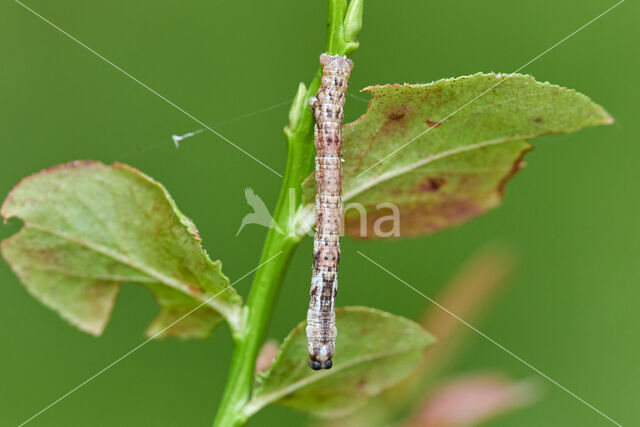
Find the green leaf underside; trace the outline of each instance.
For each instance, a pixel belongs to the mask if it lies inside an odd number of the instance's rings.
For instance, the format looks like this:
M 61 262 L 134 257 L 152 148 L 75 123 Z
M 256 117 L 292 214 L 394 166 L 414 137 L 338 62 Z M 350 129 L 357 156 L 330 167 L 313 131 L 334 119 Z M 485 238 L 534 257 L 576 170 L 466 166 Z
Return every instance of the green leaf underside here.
M 195 225 L 181 213 L 163 186 L 134 168 L 119 163 L 109 166 L 96 162 L 79 161 L 47 169 L 24 179 L 13 189 L 5 201 L 0 212 L 5 221 L 13 217 L 21 218 L 25 225 L 18 233 L 2 242 L 2 254 L 23 283 L 34 296 L 83 331 L 99 335 L 108 321 L 121 282 L 136 282 L 151 290 L 160 305 L 160 312 L 147 331 L 148 336 L 206 337 L 224 317 L 235 327 L 239 323 L 241 299 L 229 285 L 229 279 L 221 272 L 221 262 L 211 260 L 203 249 Z M 219 295 L 165 331 L 160 332 L 215 294 Z
M 424 348 L 434 342 L 433 338 L 416 323 L 404 318 L 370 308 L 360 307 L 348 307 L 335 310 L 338 333 L 333 368 L 329 370 L 314 371 L 309 368 L 305 332 L 306 322 L 301 322 L 286 338 L 274 363 L 268 372 L 258 377 L 254 395 L 244 412 L 249 415 L 270 403 L 274 402 L 323 417 L 332 417 L 346 414 L 365 404 L 369 398 L 406 377 L 415 368 L 422 358 Z
M 576 91 L 537 81 L 529 75 L 477 74 L 471 76 L 447 79 L 424 85 L 395 85 L 373 86 L 362 89 L 373 94 L 368 110 L 362 117 L 343 127 L 343 200 L 345 207 L 345 233 L 355 238 L 376 238 L 373 225 L 380 219 L 380 229 L 386 233 L 391 227 L 380 218 L 393 214 L 391 208 L 376 206 L 382 203 L 394 203 L 400 210 L 400 237 L 426 234 L 464 222 L 487 211 L 501 202 L 505 184 L 521 167 L 524 154 L 531 148 L 526 139 L 553 133 L 569 133 L 588 126 L 613 123 L 612 118 L 598 105 Z M 308 179 L 303 185 L 305 205 L 298 220 L 300 233 L 308 231 L 313 224 L 313 200 L 316 186 L 315 179 Z M 361 204 L 366 210 L 366 235 L 360 231 L 360 212 L 356 209 L 348 209 L 351 202 Z M 396 153 L 369 170 L 375 164 L 398 149 Z

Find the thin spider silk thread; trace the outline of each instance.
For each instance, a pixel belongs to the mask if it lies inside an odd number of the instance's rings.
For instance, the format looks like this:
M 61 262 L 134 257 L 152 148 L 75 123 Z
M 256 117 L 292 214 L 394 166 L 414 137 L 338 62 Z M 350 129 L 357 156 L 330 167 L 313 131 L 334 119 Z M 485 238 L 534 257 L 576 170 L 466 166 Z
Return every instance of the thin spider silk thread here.
M 210 126 L 214 127 L 223 126 L 234 122 L 243 120 L 272 110 L 282 106 L 290 104 L 293 100 L 292 99 L 281 102 L 247 113 L 219 122 L 214 123 Z M 124 154 L 123 157 L 135 156 L 139 156 L 148 152 L 165 146 L 172 145 L 171 137 L 167 137 L 167 142 L 163 142 L 144 147 L 140 147 L 134 151 L 131 151 Z

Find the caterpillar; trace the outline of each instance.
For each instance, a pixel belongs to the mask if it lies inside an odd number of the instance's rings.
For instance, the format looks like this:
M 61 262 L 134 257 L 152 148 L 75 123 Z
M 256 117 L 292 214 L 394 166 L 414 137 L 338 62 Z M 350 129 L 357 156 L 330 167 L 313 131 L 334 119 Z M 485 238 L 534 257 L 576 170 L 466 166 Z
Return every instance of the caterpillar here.
M 352 61 L 342 56 L 323 53 L 320 57 L 320 62 L 323 68 L 320 87 L 316 96 L 309 100 L 315 119 L 314 137 L 316 152 L 315 162 L 317 187 L 316 204 L 316 231 L 314 239 L 313 260 L 314 258 L 306 331 L 310 367 L 315 370 L 332 368 L 332 358 L 334 354 L 337 331 L 335 324 L 334 304 L 338 286 L 337 275 L 340 256 L 339 240 L 342 214 L 342 160 L 341 156 L 343 109 L 348 81 L 353 65 Z

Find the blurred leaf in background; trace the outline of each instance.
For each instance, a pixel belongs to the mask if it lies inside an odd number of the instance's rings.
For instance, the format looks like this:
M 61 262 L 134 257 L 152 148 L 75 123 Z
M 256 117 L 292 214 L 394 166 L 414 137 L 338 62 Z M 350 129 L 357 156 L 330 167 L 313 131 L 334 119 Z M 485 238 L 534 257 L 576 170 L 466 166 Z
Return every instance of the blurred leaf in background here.
M 486 367 L 481 374 L 476 372 L 450 379 L 448 368 L 455 363 L 466 342 L 474 332 L 463 321 L 473 325 L 492 306 L 504 285 L 512 278 L 516 258 L 512 248 L 504 244 L 492 243 L 477 251 L 434 299 L 441 307 L 429 302 L 420 323 L 436 337 L 437 343 L 423 351 L 423 358 L 410 375 L 356 412 L 343 418 L 327 422 L 326 426 L 347 426 L 351 427 L 382 426 L 396 423 L 400 425 L 432 427 L 450 427 L 476 424 L 486 418 L 495 417 L 516 408 L 532 402 L 536 394 L 530 382 L 516 382 L 507 378 L 501 372 L 487 373 Z M 414 413 L 406 421 L 407 412 Z

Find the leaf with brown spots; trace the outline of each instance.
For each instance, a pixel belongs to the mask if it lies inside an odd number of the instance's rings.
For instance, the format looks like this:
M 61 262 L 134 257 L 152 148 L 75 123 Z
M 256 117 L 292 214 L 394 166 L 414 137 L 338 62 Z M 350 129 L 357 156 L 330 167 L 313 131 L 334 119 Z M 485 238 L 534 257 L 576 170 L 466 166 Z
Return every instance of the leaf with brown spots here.
M 99 335 L 107 324 L 121 282 L 133 282 L 149 288 L 160 304 L 160 313 L 146 332 L 150 336 L 205 337 L 224 318 L 236 329 L 241 318 L 241 299 L 229 285 L 229 279 L 222 273 L 220 261 L 212 261 L 203 249 L 195 225 L 181 213 L 164 187 L 138 170 L 122 164 L 106 165 L 96 162 L 74 162 L 45 170 L 24 179 L 13 189 L 3 204 L 0 212 L 5 222 L 12 217 L 20 218 L 25 225 L 18 233 L 2 242 L 2 254 L 32 295 L 83 331 Z M 202 307 L 171 327 L 174 322 L 204 303 Z
M 541 135 L 573 132 L 585 127 L 612 123 L 612 119 L 602 108 L 580 93 L 547 83 L 541 83 L 527 75 L 478 74 L 470 76 L 441 80 L 430 84 L 373 86 L 363 89 L 373 94 L 368 110 L 362 117 L 343 127 L 343 192 L 345 233 L 355 238 L 402 237 L 422 235 L 463 223 L 498 205 L 502 201 L 505 184 L 523 165 L 522 158 L 531 147 L 526 140 Z M 298 233 L 306 233 L 313 225 L 315 181 L 310 179 L 303 183 L 305 204 L 297 217 Z M 399 219 L 395 230 L 391 218 L 393 212 L 387 203 L 398 207 Z
M 305 328 L 306 322 L 301 322 L 286 338 L 274 363 L 266 374 L 259 374 L 253 396 L 244 411 L 245 415 L 249 416 L 269 404 L 274 402 L 323 417 L 344 415 L 364 405 L 370 397 L 375 395 L 406 377 L 422 360 L 424 349 L 435 341 L 420 325 L 410 320 L 367 307 L 346 307 L 336 310 L 336 323 L 339 331 L 336 343 L 336 352 L 331 369 L 319 371 L 309 370 L 306 343 Z

